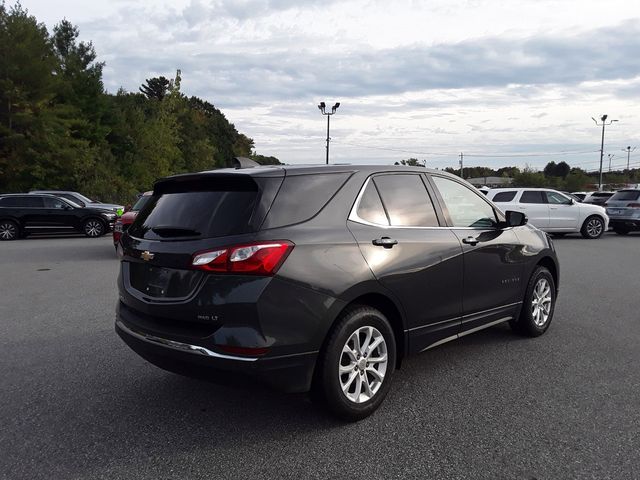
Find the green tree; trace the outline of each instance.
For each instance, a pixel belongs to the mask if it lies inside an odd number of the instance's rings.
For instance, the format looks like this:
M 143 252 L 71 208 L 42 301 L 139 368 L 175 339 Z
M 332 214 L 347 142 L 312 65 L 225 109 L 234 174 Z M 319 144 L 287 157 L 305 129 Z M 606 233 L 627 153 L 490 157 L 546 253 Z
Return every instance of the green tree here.
M 425 166 L 425 164 L 417 159 L 412 157 L 412 158 L 400 160 L 399 162 L 395 162 L 395 165 L 416 166 Z
M 162 100 L 168 92 L 170 86 L 170 82 L 164 75 L 159 77 L 154 77 L 146 80 L 144 84 L 139 87 L 139 91 L 145 95 L 148 99 Z

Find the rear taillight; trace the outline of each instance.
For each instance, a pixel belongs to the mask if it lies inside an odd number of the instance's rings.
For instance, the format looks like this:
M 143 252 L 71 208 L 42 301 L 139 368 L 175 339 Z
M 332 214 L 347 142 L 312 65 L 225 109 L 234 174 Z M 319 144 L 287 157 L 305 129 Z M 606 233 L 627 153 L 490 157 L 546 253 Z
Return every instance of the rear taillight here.
M 640 208 L 640 203 L 630 203 L 626 206 L 629 208 Z
M 208 251 L 195 253 L 191 262 L 193 267 L 205 271 L 224 273 L 237 273 L 259 275 L 273 275 L 283 263 L 295 245 L 288 241 L 273 241 L 271 242 L 263 242 L 234 246 Z

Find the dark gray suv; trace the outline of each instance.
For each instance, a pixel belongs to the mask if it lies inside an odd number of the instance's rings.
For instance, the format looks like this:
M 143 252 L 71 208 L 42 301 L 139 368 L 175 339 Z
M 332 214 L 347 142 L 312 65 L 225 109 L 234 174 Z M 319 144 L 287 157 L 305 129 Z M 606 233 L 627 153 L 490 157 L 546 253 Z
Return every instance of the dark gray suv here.
M 118 248 L 121 261 L 116 331 L 140 356 L 169 371 L 221 381 L 249 378 L 292 392 L 310 391 L 336 414 L 351 421 L 366 417 L 381 404 L 404 357 L 507 320 L 517 332 L 530 336 L 540 336 L 550 326 L 557 294 L 559 268 L 552 241 L 546 234 L 527 224 L 523 212 L 502 212 L 469 184 L 447 173 L 422 168 L 383 166 L 289 166 L 222 170 L 174 176 L 156 182 L 152 196 L 121 240 Z

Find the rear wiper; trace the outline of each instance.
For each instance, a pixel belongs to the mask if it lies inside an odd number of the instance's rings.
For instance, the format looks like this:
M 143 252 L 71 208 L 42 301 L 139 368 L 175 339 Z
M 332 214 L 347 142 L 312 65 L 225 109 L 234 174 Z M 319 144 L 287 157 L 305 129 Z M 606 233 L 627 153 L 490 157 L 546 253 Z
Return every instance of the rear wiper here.
M 200 232 L 192 229 L 175 226 L 158 226 L 151 229 L 151 230 L 158 235 L 162 237 L 170 237 L 193 236 L 198 236 L 202 234 Z

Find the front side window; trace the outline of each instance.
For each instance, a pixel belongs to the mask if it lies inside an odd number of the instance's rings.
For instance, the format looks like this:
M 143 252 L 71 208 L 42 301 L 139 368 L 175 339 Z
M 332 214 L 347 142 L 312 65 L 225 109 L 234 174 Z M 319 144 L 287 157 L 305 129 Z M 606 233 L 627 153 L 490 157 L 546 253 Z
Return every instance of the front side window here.
M 519 203 L 538 204 L 545 204 L 546 202 L 542 191 L 524 191 L 520 199 Z
M 65 205 L 63 201 L 54 198 L 50 198 L 47 197 L 43 198 L 44 206 L 45 208 L 52 209 L 64 209 Z
M 434 207 L 423 181 L 419 174 L 391 174 L 375 176 L 373 180 L 377 188 L 391 225 L 399 227 L 437 227 L 439 224 Z
M 497 220 L 494 209 L 483 198 L 467 187 L 455 181 L 434 175 L 433 180 L 448 210 L 453 226 L 458 227 L 465 227 L 486 228 L 495 226 Z
M 571 204 L 571 200 L 558 192 L 546 191 L 545 194 L 546 194 L 547 202 L 550 204 Z

